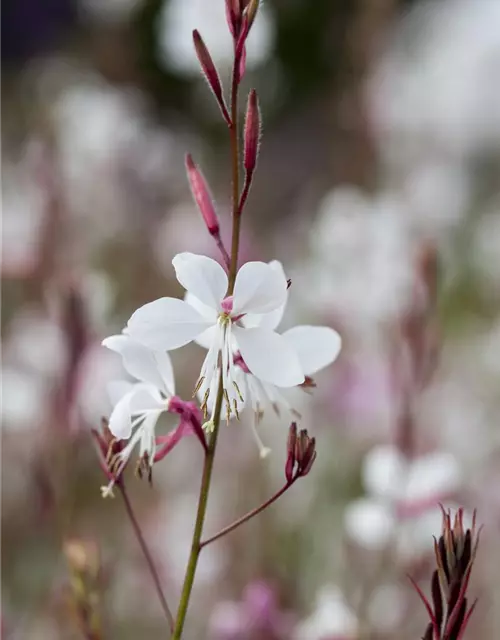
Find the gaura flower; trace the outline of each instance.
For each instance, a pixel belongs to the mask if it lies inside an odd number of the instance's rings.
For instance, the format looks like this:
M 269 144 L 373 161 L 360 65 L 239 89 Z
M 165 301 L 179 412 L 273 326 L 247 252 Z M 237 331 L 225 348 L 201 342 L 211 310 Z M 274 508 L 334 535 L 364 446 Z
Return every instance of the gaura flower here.
M 207 345 L 208 351 L 202 366 L 196 390 L 203 385 L 206 389 L 205 405 L 221 377 L 223 384 L 226 418 L 237 415 L 244 401 L 236 377 L 235 350 L 239 351 L 247 366 L 259 379 L 280 387 L 292 387 L 304 382 L 304 376 L 298 355 L 285 339 L 263 321 L 257 324 L 250 321 L 256 314 L 265 318 L 280 310 L 287 300 L 287 282 L 283 271 L 263 262 L 250 262 L 243 265 L 237 273 L 233 295 L 227 297 L 228 279 L 224 270 L 216 261 L 204 256 L 182 252 L 173 258 L 173 264 L 177 278 L 187 291 L 186 299 L 162 298 L 142 306 L 131 317 L 125 330 L 134 339 L 156 351 L 176 349 L 194 340 Z
M 122 355 L 124 367 L 129 374 L 136 379 L 136 382 L 117 381 L 110 384 L 108 389 L 111 401 L 114 407 L 109 420 L 109 429 L 114 437 L 119 440 L 130 440 L 113 461 L 113 478 L 119 477 L 135 446 L 140 443 L 139 460 L 145 462 L 150 468 L 155 458 L 156 448 L 155 427 L 160 415 L 168 410 L 175 391 L 173 369 L 168 353 L 152 351 L 126 335 L 115 335 L 105 339 L 102 345 Z M 102 487 L 103 496 L 111 494 L 115 480 L 113 479 L 107 487 Z
M 257 431 L 257 426 L 261 419 L 266 407 L 272 407 L 276 414 L 285 413 L 288 420 L 301 417 L 293 405 L 293 400 L 281 387 L 286 386 L 274 384 L 261 376 L 255 369 L 251 369 L 241 352 L 236 350 L 233 355 L 234 363 L 237 367 L 234 375 L 236 383 L 245 400 L 245 406 L 251 407 L 254 414 L 253 429 L 261 457 L 266 457 L 271 450 L 264 446 Z M 303 325 L 294 327 L 282 333 L 281 337 L 298 360 L 303 376 L 302 387 L 306 389 L 314 386 L 312 376 L 333 362 L 339 354 L 341 346 L 341 337 L 332 327 Z M 281 322 L 287 299 L 287 293 L 282 305 L 273 312 L 265 314 L 248 314 L 241 318 L 241 325 L 248 329 L 261 327 L 274 332 Z M 281 263 L 273 260 L 268 266 L 286 279 Z M 207 337 L 203 334 L 195 341 L 206 348 L 210 347 Z M 202 400 L 202 409 L 207 393 L 207 383 L 201 386 L 199 394 Z M 209 396 L 213 400 L 208 404 L 211 408 L 218 381 L 213 380 Z

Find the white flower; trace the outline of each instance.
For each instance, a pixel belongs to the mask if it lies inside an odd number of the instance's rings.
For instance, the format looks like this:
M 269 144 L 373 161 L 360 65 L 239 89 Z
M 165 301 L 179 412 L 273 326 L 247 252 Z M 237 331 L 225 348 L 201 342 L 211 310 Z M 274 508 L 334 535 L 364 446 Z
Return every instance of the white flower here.
M 434 452 L 409 461 L 403 455 L 397 448 L 391 445 L 374 447 L 366 456 L 362 468 L 362 478 L 368 496 L 354 501 L 347 508 L 345 514 L 345 527 L 350 538 L 363 547 L 374 550 L 381 550 L 395 537 L 400 552 L 405 556 L 428 548 L 433 534 L 438 534 L 441 527 L 441 511 L 437 503 L 444 500 L 458 488 L 461 480 L 461 471 L 454 456 L 447 452 Z
M 298 356 L 287 340 L 262 322 L 257 326 L 244 326 L 243 321 L 255 314 L 267 315 L 280 309 L 286 301 L 287 282 L 283 272 L 263 262 L 250 262 L 243 265 L 237 273 L 233 295 L 227 297 L 228 279 L 224 270 L 217 262 L 207 257 L 188 253 L 181 253 L 174 257 L 173 262 L 177 278 L 187 291 L 186 300 L 162 298 L 139 308 L 131 317 L 125 331 L 136 340 L 155 350 L 173 350 L 197 339 L 208 346 L 208 352 L 202 366 L 197 386 L 206 385 L 207 397 L 218 384 L 218 379 L 222 376 L 226 416 L 228 420 L 233 412 L 237 415 L 243 401 L 236 377 L 236 367 L 233 356 L 234 348 L 239 351 L 248 367 L 260 379 L 280 387 L 292 387 L 305 381 Z
M 250 369 L 242 354 L 236 348 L 233 354 L 235 368 L 234 379 L 244 398 L 244 404 L 251 407 L 254 413 L 253 432 L 262 458 L 270 454 L 270 449 L 264 446 L 257 431 L 257 427 L 266 406 L 271 406 L 278 415 L 282 412 L 289 412 L 291 419 L 299 416 L 291 401 L 278 385 L 274 384 Z M 341 349 L 341 339 L 338 333 L 330 327 L 322 326 L 295 326 L 280 335 L 294 353 L 300 365 L 305 380 L 334 361 Z M 241 325 L 248 329 L 261 327 L 274 332 L 280 323 L 286 306 L 288 289 L 283 304 L 274 311 L 266 314 L 248 314 L 241 318 Z M 208 383 L 201 384 L 199 395 L 202 405 L 212 409 L 218 381 L 213 378 L 207 401 Z M 271 261 L 268 265 L 286 281 L 286 277 L 282 265 L 279 261 Z M 203 335 L 195 341 L 206 348 L 210 348 L 209 336 Z M 187 300 L 192 299 L 188 295 Z
M 341 590 L 337 586 L 329 585 L 322 588 L 317 597 L 316 608 L 310 617 L 299 624 L 293 636 L 295 640 L 323 640 L 327 638 L 342 640 L 354 639 L 358 634 L 358 622 L 356 616 L 346 602 Z
M 109 384 L 109 393 L 114 407 L 109 420 L 109 428 L 114 437 L 120 440 L 129 440 L 128 444 L 118 455 L 118 459 L 113 462 L 114 477 L 118 477 L 129 458 L 136 444 L 140 442 L 140 458 L 145 460 L 151 467 L 154 460 L 156 450 L 155 427 L 160 414 L 169 410 L 169 401 L 175 392 L 173 370 L 169 355 L 164 352 L 154 352 L 126 335 L 115 335 L 105 339 L 102 344 L 122 356 L 124 367 L 130 375 L 136 378 L 136 382 L 119 381 Z M 109 486 L 103 489 L 103 495 L 108 495 L 111 491 L 114 481 Z

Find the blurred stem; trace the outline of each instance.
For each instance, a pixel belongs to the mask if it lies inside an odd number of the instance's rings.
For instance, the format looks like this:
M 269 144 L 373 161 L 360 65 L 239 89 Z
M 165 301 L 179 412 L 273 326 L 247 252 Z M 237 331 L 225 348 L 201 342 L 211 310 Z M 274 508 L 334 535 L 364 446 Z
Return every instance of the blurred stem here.
M 282 496 L 292 485 L 295 481 L 294 478 L 291 482 L 287 482 L 280 490 L 262 504 L 244 515 L 234 522 L 218 532 L 218 533 L 200 543 L 201 548 L 206 546 L 228 534 L 266 509 Z
M 207 450 L 205 457 L 196 518 L 191 546 L 191 549 L 176 617 L 175 626 L 171 640 L 180 640 L 182 635 L 200 553 L 202 548 L 201 541 L 206 513 L 216 448 L 218 437 L 224 393 L 221 370 L 213 418 L 213 429 L 209 437 Z M 237 106 L 238 98 L 238 65 L 236 61 L 233 67 L 231 94 L 231 122 L 230 133 L 232 176 L 232 214 L 233 218 L 231 256 L 227 296 L 232 295 L 238 266 L 238 257 L 241 211 L 239 205 L 239 166 Z
M 169 607 L 162 589 L 160 579 L 154 561 L 145 541 L 143 534 L 135 514 L 123 481 L 123 478 L 117 485 L 123 498 L 126 510 L 144 556 L 153 580 L 161 606 L 167 619 L 171 632 L 174 628 L 174 619 Z

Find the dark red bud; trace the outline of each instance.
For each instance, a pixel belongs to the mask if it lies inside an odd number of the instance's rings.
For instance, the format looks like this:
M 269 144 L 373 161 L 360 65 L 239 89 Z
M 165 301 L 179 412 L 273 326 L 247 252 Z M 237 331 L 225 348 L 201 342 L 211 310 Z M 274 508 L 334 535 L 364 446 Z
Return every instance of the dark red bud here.
M 215 96 L 226 122 L 229 124 L 230 120 L 223 96 L 222 87 L 218 73 L 208 50 L 201 36 L 197 30 L 193 30 L 193 39 L 195 50 L 201 66 L 204 75 Z

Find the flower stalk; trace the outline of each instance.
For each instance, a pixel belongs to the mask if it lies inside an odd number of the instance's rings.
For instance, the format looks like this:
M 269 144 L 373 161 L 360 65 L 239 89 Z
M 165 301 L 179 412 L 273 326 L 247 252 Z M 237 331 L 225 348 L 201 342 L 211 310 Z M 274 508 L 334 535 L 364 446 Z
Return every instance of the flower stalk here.
M 149 570 L 162 608 L 169 625 L 170 630 L 173 631 L 174 625 L 174 619 L 163 592 L 160 579 L 152 556 L 144 537 L 139 523 L 136 517 L 122 478 L 116 484 L 122 497 L 128 517 L 130 521 Z
M 200 553 L 202 548 L 201 541 L 207 508 L 214 461 L 220 426 L 224 390 L 221 370 L 213 418 L 213 428 L 209 436 L 208 447 L 205 456 L 195 524 L 187 568 L 176 617 L 172 640 L 181 640 Z M 238 266 L 240 223 L 242 210 L 239 205 L 239 156 L 238 133 L 238 88 L 240 76 L 239 68 L 240 64 L 236 54 L 236 37 L 235 40 L 235 57 L 232 76 L 231 91 L 230 124 L 229 128 L 230 136 L 232 176 L 232 238 L 227 297 L 233 294 Z

